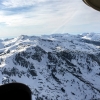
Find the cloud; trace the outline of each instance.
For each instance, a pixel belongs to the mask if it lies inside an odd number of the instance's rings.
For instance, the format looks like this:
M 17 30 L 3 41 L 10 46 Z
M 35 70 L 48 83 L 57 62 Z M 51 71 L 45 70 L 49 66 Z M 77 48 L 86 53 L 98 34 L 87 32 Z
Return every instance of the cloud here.
M 37 33 L 41 34 L 46 33 L 65 32 L 78 32 L 84 31 L 90 29 L 89 29 L 94 27 L 90 25 L 93 24 L 96 26 L 99 26 L 99 22 L 100 16 L 99 12 L 96 11 L 85 5 L 82 1 L 83 0 L 3 0 L 0 5 L 3 5 L 1 6 L 0 15 L 0 24 L 3 28 L 1 29 L 5 29 L 9 31 L 1 30 L 6 33 L 5 34 L 8 32 L 13 32 L 17 34 L 21 34 L 21 32 L 25 34 L 28 32 L 33 33 Z M 86 27 L 89 25 L 88 29 Z M 80 26 L 80 30 L 79 28 Z M 11 31 L 12 30 L 14 31 Z M 20 31 L 17 31 L 18 30 Z
M 41 0 L 15 0 L 17 1 L 13 0 L 8 0 L 10 1 L 4 1 L 3 4 L 8 7 L 18 7 L 17 8 L 18 11 L 15 10 L 17 9 L 12 8 L 12 9 L 10 8 L 10 10 L 4 10 L 0 17 L 0 22 L 4 22 L 6 25 L 11 26 L 21 26 L 38 25 L 45 25 L 49 24 L 50 27 L 56 27 L 61 25 L 62 23 L 63 25 L 63 21 L 68 20 L 73 17 L 69 17 L 72 16 L 75 11 L 74 12 L 74 8 L 72 8 L 70 4 L 72 3 L 70 2 L 66 2 L 66 0 L 61 0 L 63 1 L 59 0 L 57 2 L 57 0 L 52 1 L 48 0 L 49 1 Z M 26 7 L 25 13 L 22 9 L 24 6 L 28 6 L 36 4 L 37 3 L 38 3 L 34 8 L 34 6 L 30 9 L 27 11 L 26 12 L 27 8 Z M 20 8 L 21 6 L 22 8 Z
M 45 2 L 45 0 L 4 0 L 4 2 L 2 4 L 7 7 L 9 8 L 22 7 L 27 6 L 31 6 L 41 2 Z

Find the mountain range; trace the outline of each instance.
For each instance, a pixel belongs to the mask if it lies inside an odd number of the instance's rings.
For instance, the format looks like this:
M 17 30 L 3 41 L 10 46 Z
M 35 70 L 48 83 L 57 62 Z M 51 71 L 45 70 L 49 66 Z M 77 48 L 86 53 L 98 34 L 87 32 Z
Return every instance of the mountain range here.
M 29 86 L 32 92 L 32 100 L 100 100 L 100 34 L 92 33 L 85 33 L 78 35 L 73 35 L 67 33 L 63 34 L 53 34 L 51 35 L 33 36 L 22 35 L 16 38 L 0 40 L 0 84 L 6 84 L 14 82 L 18 82 L 23 83 Z

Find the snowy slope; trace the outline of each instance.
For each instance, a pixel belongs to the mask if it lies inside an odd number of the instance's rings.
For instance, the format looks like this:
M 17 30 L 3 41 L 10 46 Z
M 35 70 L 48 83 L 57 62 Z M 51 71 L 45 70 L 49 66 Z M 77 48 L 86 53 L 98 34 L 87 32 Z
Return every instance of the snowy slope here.
M 82 38 L 94 41 L 100 41 L 100 33 L 95 33 L 97 34 L 93 33 L 83 33 L 82 35 L 83 37 Z
M 100 46 L 92 42 L 84 41 L 88 38 L 83 38 L 88 36 L 87 35 L 87 34 L 80 35 L 60 34 L 53 34 L 51 35 L 44 35 L 39 37 L 35 36 L 30 36 L 22 35 L 16 38 L 5 40 L 1 40 L 0 43 L 0 77 L 0 84 L 5 84 L 13 82 L 20 82 L 26 84 L 31 88 L 33 100 L 99 100 L 100 96 L 100 79 L 99 81 L 100 75 Z M 99 35 L 93 34 L 98 43 L 99 43 L 98 37 L 95 37 Z M 94 41 L 93 37 L 91 41 Z

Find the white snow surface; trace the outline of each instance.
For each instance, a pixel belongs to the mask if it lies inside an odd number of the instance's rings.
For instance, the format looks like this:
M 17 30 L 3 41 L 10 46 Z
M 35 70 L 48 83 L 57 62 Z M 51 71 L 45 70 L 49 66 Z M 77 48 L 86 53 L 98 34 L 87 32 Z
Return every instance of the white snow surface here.
M 82 42 L 81 39 L 86 39 L 94 41 L 100 41 L 100 36 L 99 34 L 91 33 L 85 33 L 79 36 L 77 35 L 71 35 L 67 33 L 65 34 L 57 34 L 38 36 L 32 36 L 22 35 L 16 38 L 3 40 L 0 40 L 0 84 L 3 84 L 13 82 L 20 82 L 25 84 L 29 86 L 30 87 L 33 94 L 32 95 L 33 100 L 99 100 L 100 98 L 100 62 L 99 54 L 100 52 L 100 47 L 99 45 L 95 45 L 90 43 Z M 70 56 L 67 55 L 64 59 L 63 57 L 58 57 L 57 53 L 58 54 L 62 54 L 62 52 L 66 52 L 69 54 L 73 55 L 72 59 L 70 61 Z M 31 68 L 30 68 L 28 64 L 28 67 L 21 62 L 25 62 L 25 61 L 29 64 L 35 66 Z M 29 71 L 35 71 L 37 75 L 33 75 L 32 73 L 29 73 Z M 49 53 L 52 54 L 52 58 L 48 58 Z M 36 58 L 34 57 L 40 56 L 41 54 L 41 58 Z M 73 65 L 68 64 L 69 61 Z M 50 59 L 54 59 L 51 62 Z M 56 60 L 57 58 L 57 62 L 53 62 Z M 21 58 L 17 58 L 15 57 L 20 57 Z M 66 57 L 68 56 L 69 58 Z M 75 60 L 74 58 L 75 55 Z

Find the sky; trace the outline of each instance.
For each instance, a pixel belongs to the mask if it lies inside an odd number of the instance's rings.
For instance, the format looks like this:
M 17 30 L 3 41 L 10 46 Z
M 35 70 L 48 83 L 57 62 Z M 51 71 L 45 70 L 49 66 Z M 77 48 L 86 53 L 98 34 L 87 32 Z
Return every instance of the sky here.
M 100 12 L 97 11 L 85 5 L 82 0 L 0 0 L 0 38 L 7 38 L 16 37 L 20 35 L 36 35 L 36 36 L 53 34 L 57 33 L 61 33 L 78 34 L 90 32 L 100 33 Z

